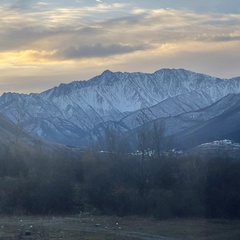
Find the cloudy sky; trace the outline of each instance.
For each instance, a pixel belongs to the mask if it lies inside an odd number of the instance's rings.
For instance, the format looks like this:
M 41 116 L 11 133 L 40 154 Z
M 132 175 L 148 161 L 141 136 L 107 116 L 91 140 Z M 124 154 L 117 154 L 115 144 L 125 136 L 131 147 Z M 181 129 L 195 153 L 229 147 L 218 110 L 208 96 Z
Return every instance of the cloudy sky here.
M 0 93 L 11 91 L 26 93 L 43 91 L 62 82 L 66 83 L 76 80 L 85 80 L 102 73 L 106 68 L 112 71 L 145 72 L 153 72 L 162 68 L 182 68 L 219 77 L 227 78 L 240 76 L 240 0 L 138 0 L 134 1 L 94 0 L 53 0 L 49 1 L 19 0 L 0 0 Z

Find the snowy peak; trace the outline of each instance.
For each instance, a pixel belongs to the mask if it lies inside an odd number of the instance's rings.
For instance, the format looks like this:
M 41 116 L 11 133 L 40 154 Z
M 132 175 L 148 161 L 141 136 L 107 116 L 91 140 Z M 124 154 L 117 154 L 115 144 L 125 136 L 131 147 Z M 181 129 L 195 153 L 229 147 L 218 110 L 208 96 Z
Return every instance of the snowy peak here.
M 99 125 L 111 122 L 124 125 L 126 131 L 134 128 L 138 111 L 147 112 L 149 121 L 164 118 L 173 118 L 181 114 L 195 112 L 210 106 L 230 94 L 240 94 L 240 78 L 234 78 L 229 80 L 216 78 L 182 69 L 162 69 L 153 73 L 146 73 L 136 72 L 132 73 L 124 72 L 114 72 L 107 70 L 101 74 L 87 81 L 77 81 L 67 84 L 63 84 L 38 94 L 32 94 L 26 95 L 22 94 L 10 93 L 3 94 L 0 98 L 0 112 L 12 120 L 13 122 L 20 121 L 25 128 L 33 133 L 51 140 L 69 144 L 71 139 L 71 144 L 78 145 L 94 129 Z
M 103 85 L 108 85 L 106 86 L 114 84 L 115 82 L 121 80 L 118 77 L 117 73 L 114 73 L 109 70 L 105 70 L 107 71 L 104 71 L 101 75 L 96 78 L 98 80 L 97 83 Z
M 97 92 L 104 91 L 104 95 L 111 88 L 111 92 L 115 91 L 120 93 L 121 100 L 124 98 L 126 93 L 130 93 L 134 96 L 138 95 L 138 99 L 142 99 L 138 94 L 142 92 L 151 94 L 153 102 L 150 102 L 147 106 L 158 103 L 167 98 L 175 96 L 192 91 L 208 91 L 208 93 L 215 100 L 218 98 L 217 93 L 223 87 L 225 88 L 234 82 L 238 82 L 233 86 L 237 89 L 229 89 L 231 93 L 238 93 L 240 88 L 239 83 L 239 79 L 236 78 L 228 81 L 223 79 L 220 79 L 201 74 L 196 73 L 182 69 L 162 69 L 151 74 L 137 72 L 133 73 L 123 72 L 113 72 L 109 70 L 104 71 L 101 75 L 95 77 L 87 81 L 77 81 L 67 84 L 60 84 L 59 86 L 42 93 L 42 95 L 53 97 L 64 96 L 76 91 L 81 91 L 84 87 L 84 91 L 89 89 Z M 216 89 L 218 85 L 220 89 Z M 123 88 L 125 92 L 122 92 Z
M 114 73 L 113 72 L 109 70 L 106 70 L 99 76 L 104 77 L 112 77 Z

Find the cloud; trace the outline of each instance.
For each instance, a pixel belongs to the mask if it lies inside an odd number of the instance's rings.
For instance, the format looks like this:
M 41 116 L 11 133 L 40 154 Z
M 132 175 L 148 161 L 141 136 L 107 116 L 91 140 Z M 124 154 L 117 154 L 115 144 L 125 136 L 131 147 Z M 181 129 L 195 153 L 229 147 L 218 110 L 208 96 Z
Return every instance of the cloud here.
M 223 35 L 219 34 L 221 35 L 217 35 L 212 38 L 208 39 L 211 41 L 216 42 L 227 42 L 240 41 L 240 35 L 236 36 L 226 35 L 221 34 Z
M 226 0 L 211 0 L 213 1 L 205 0 L 198 1 L 190 0 L 172 0 L 162 1 L 150 0 L 146 1 L 142 0 L 138 0 L 136 4 L 136 5 L 140 6 L 144 8 L 150 8 L 154 9 L 161 8 L 182 9 L 185 9 L 189 11 L 199 12 L 204 13 L 202 12 L 221 13 L 239 13 L 240 11 L 240 1 L 238 0 L 228 0 L 226 4 Z
M 9 9 L 16 9 L 25 10 L 31 7 L 34 2 L 33 0 L 17 0 L 11 1 L 13 0 L 9 1 L 8 1 L 7 5 Z
M 86 76 L 94 75 L 107 68 L 118 70 L 137 71 L 153 71 L 163 67 L 180 67 L 191 66 L 192 70 L 198 70 L 197 64 L 204 70 L 204 61 L 208 68 L 206 73 L 211 72 L 209 66 L 213 65 L 213 58 L 216 62 L 221 55 L 225 63 L 231 69 L 230 63 L 234 66 L 233 59 L 238 60 L 235 52 L 239 52 L 240 36 L 240 14 L 223 14 L 207 12 L 198 12 L 186 9 L 144 8 L 124 2 L 98 3 L 94 0 L 91 5 L 86 5 L 82 2 L 74 7 L 62 6 L 53 8 L 54 4 L 48 6 L 48 2 L 35 2 L 34 7 L 32 1 L 15 1 L 10 9 L 6 4 L 0 5 L 0 58 L 1 78 L 9 76 L 17 71 L 23 74 L 42 75 L 42 71 L 51 76 L 50 69 L 60 73 L 58 77 L 62 79 L 64 75 L 72 74 L 76 76 L 80 68 L 82 73 L 87 72 Z M 213 69 L 218 69 L 215 64 Z
M 134 46 L 128 45 L 116 44 L 104 45 L 100 43 L 99 43 L 95 45 L 75 46 L 71 46 L 66 49 L 62 52 L 60 51 L 59 55 L 60 59 L 62 57 L 65 59 L 84 58 L 101 57 L 105 57 L 113 55 L 124 54 L 133 52 L 141 50 L 145 50 L 145 46 L 132 45 Z
M 37 5 L 43 6 L 47 6 L 51 5 L 51 3 L 45 2 L 37 2 Z
M 155 10 L 130 8 L 128 13 L 122 13 L 122 16 L 103 19 L 87 18 L 95 13 L 107 12 L 111 13 L 118 9 L 126 9 L 126 4 L 115 3 L 113 4 L 98 4 L 94 7 L 74 8 L 57 8 L 46 11 L 29 12 L 23 15 L 17 11 L 8 11 L 0 7 L 0 13 L 2 17 L 0 21 L 0 30 L 1 34 L 0 45 L 0 51 L 34 49 L 37 51 L 49 51 L 58 50 L 61 52 L 65 51 L 64 56 L 93 56 L 93 50 L 96 56 L 103 56 L 105 50 L 106 56 L 116 52 L 125 53 L 141 49 L 145 50 L 163 44 L 184 41 L 201 41 L 205 42 L 212 41 L 239 41 L 239 32 L 240 18 L 238 14 L 232 15 L 198 13 L 184 10 L 160 9 Z

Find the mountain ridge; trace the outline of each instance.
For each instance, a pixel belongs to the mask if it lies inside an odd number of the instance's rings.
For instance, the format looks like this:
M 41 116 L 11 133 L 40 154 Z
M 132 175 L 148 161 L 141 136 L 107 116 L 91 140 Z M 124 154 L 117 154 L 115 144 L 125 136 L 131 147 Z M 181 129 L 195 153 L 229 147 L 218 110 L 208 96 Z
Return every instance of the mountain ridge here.
M 148 122 L 163 118 L 173 118 L 179 115 L 200 110 L 212 105 L 230 94 L 240 94 L 240 78 L 223 79 L 217 78 L 183 69 L 162 69 L 151 73 L 146 73 L 136 72 L 132 73 L 124 72 L 113 72 L 106 70 L 102 74 L 87 81 L 75 81 L 68 84 L 63 84 L 40 93 L 25 94 L 9 93 L 4 93 L 0 98 L 0 112 L 16 123 L 18 120 L 23 125 L 25 129 L 45 139 L 68 145 L 84 145 L 91 134 L 92 130 L 97 128 L 98 124 L 110 122 L 120 123 L 121 127 L 126 126 L 125 131 L 136 128 L 140 124 L 136 124 L 136 117 L 139 113 L 145 111 L 148 116 Z

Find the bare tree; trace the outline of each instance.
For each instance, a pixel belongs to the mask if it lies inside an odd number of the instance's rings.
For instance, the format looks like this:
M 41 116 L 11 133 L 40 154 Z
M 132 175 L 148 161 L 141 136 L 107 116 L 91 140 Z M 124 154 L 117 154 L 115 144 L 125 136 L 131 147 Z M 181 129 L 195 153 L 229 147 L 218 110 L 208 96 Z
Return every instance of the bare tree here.
M 140 165 L 139 183 L 139 192 L 141 196 L 144 196 L 145 192 L 146 182 L 146 178 L 144 169 L 145 167 L 145 160 L 148 154 L 150 141 L 149 131 L 148 130 L 146 124 L 148 122 L 148 118 L 146 114 L 142 111 L 140 115 L 137 116 L 136 120 L 139 126 L 139 128 L 137 132 L 137 142 L 138 146 L 141 156 L 140 161 Z
M 114 127 L 111 127 L 107 128 L 107 129 L 105 133 L 105 142 L 106 148 L 109 153 L 116 153 L 118 151 L 117 147 L 118 143 L 117 145 L 118 139 L 117 132 L 112 128 Z
M 151 130 L 152 131 L 151 135 L 152 145 L 155 151 L 158 158 L 160 158 L 162 149 L 163 147 L 163 140 L 165 128 L 165 124 L 161 121 L 155 121 Z

